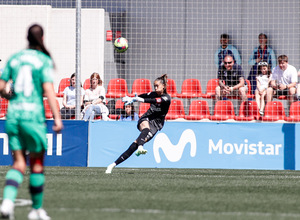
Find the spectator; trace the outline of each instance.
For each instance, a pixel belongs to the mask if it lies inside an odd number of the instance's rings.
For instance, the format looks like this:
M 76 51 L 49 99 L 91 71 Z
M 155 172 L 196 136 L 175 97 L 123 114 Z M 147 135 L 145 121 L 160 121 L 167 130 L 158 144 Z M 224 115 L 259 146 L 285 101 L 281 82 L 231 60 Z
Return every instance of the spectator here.
M 241 65 L 241 60 L 240 55 L 237 49 L 233 45 L 229 44 L 229 35 L 227 34 L 222 34 L 220 37 L 220 43 L 221 45 L 215 53 L 214 58 L 215 65 L 219 68 L 223 63 L 222 63 L 226 55 L 230 55 L 232 56 L 234 61 L 239 65 Z
M 244 79 L 244 74 L 240 65 L 236 64 L 235 63 L 232 56 L 228 55 L 224 57 L 224 62 L 223 60 L 224 65 L 221 65 L 218 71 L 219 86 L 216 87 L 216 99 L 217 101 L 221 99 L 222 98 L 229 96 L 239 96 L 242 101 L 246 101 L 247 99 L 247 93 L 248 89 Z
M 76 80 L 75 73 L 73 73 L 70 78 L 70 86 L 65 88 L 64 92 L 63 93 L 63 103 L 62 101 L 63 106 L 61 109 L 61 118 L 64 119 L 71 119 L 74 115 L 75 117 L 76 98 Z M 81 93 L 81 97 L 80 101 L 82 107 L 83 104 L 83 97 L 85 92 L 83 88 L 82 88 Z
M 90 88 L 86 90 L 85 99 L 84 97 L 85 103 L 85 107 L 83 111 L 82 112 L 83 119 L 87 121 L 88 119 L 93 120 L 95 115 L 96 114 L 101 115 L 103 120 L 108 120 L 109 111 L 105 104 L 106 99 L 105 96 L 105 88 L 103 87 L 103 83 L 98 73 L 94 72 L 90 77 Z
M 122 121 L 138 121 L 139 119 L 138 114 L 135 112 L 133 103 L 132 103 L 128 105 L 125 105 L 124 103 L 124 110 L 125 108 L 124 112 L 121 113 L 120 118 L 119 120 Z
M 256 79 L 257 79 L 257 86 L 255 92 L 255 97 L 259 110 L 260 115 L 263 115 L 264 113 L 265 101 L 267 90 L 267 89 L 271 80 L 271 71 L 270 67 L 267 62 L 261 62 L 259 63 L 258 64 L 258 75 Z
M 296 86 L 298 81 L 298 77 L 296 68 L 288 63 L 288 57 L 285 55 L 280 55 L 278 58 L 278 66 L 277 66 L 273 69 L 272 74 L 270 85 L 270 86 L 267 90 L 267 102 L 272 101 L 274 95 L 275 97 L 282 96 L 287 96 L 290 104 L 294 101 L 296 92 Z
M 268 39 L 266 34 L 262 33 L 258 35 L 259 45 L 259 46 L 254 48 L 254 49 L 249 60 L 249 65 L 252 65 L 248 78 L 251 84 L 251 94 L 255 93 L 256 87 L 256 78 L 258 70 L 258 64 L 261 62 L 267 62 L 267 63 L 271 68 L 272 69 L 276 67 L 276 59 L 274 51 L 268 45 Z

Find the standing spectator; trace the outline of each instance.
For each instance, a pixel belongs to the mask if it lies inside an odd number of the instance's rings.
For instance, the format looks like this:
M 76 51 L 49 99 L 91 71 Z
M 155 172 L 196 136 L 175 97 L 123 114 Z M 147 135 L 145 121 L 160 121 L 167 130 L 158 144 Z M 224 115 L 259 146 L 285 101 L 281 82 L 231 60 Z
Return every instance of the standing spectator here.
M 229 35 L 227 34 L 221 34 L 220 39 L 220 44 L 221 44 L 217 51 L 215 52 L 214 59 L 215 65 L 219 68 L 223 63 L 223 61 L 226 55 L 230 55 L 232 56 L 234 61 L 239 65 L 241 65 L 241 58 L 239 53 L 237 49 L 233 45 L 229 44 Z
M 103 83 L 98 73 L 94 72 L 90 77 L 90 88 L 86 90 L 85 96 L 84 101 L 85 99 L 85 107 L 83 111 L 82 110 L 83 119 L 87 121 L 88 119 L 93 120 L 95 115 L 96 114 L 97 114 L 101 115 L 103 120 L 107 121 L 108 119 L 109 111 L 105 104 L 105 99 L 106 101 L 105 94 L 105 88 L 103 87 Z
M 272 69 L 276 67 L 276 59 L 275 54 L 271 47 L 268 46 L 268 39 L 266 34 L 262 33 L 258 35 L 259 45 L 259 46 L 254 48 L 254 49 L 248 62 L 252 67 L 249 74 L 248 79 L 250 81 L 251 85 L 251 94 L 253 94 L 256 88 L 256 78 L 258 70 L 258 64 L 261 62 L 267 62 L 267 63 L 270 67 Z
M 29 187 L 32 201 L 32 209 L 28 215 L 28 219 L 42 219 L 46 220 L 51 219 L 43 208 L 44 188 L 45 181 L 44 170 L 44 155 L 47 150 L 47 141 L 46 136 L 47 130 L 45 120 L 45 115 L 43 103 L 43 94 L 48 98 L 49 104 L 54 116 L 54 120 L 53 131 L 60 132 L 63 127 L 59 112 L 56 107 L 56 99 L 53 87 L 53 62 L 50 55 L 43 42 L 44 37 L 43 33 L 43 29 L 40 25 L 34 24 L 28 30 L 27 40 L 29 44 L 27 48 L 13 55 L 9 60 L 1 76 L 0 85 L 0 93 L 4 96 L 8 95 L 5 88 L 8 81 L 12 80 L 14 87 L 13 96 L 9 95 L 10 101 L 6 118 L 5 129 L 9 139 L 9 144 L 12 151 L 13 159 L 13 166 L 7 171 L 2 203 L 0 210 L 1 214 L 1 218 L 14 219 L 14 212 L 15 202 L 18 192 L 18 187 L 22 184 L 25 174 L 28 173 L 26 159 L 30 164 Z
M 288 63 L 288 57 L 285 55 L 280 55 L 278 58 L 278 66 L 275 67 L 272 72 L 272 76 L 270 84 L 270 86 L 267 90 L 267 102 L 272 101 L 274 95 L 275 97 L 282 96 L 287 96 L 287 97 L 289 101 L 289 105 L 294 101 L 296 92 L 296 86 L 298 81 L 298 77 L 296 68 Z
M 260 62 L 258 65 L 257 88 L 256 86 L 255 94 L 255 98 L 259 109 L 260 116 L 264 114 L 265 100 L 267 89 L 269 86 L 271 79 L 271 72 L 270 67 L 267 62 Z
M 246 101 L 247 99 L 247 93 L 248 89 L 244 79 L 244 74 L 240 65 L 236 64 L 235 63 L 232 56 L 228 55 L 224 57 L 224 62 L 223 60 L 224 65 L 221 65 L 218 71 L 219 86 L 216 87 L 216 99 L 217 101 L 221 99 L 222 98 L 229 96 L 239 96 L 242 101 Z
M 62 101 L 63 106 L 61 109 L 61 115 L 62 119 L 71 119 L 74 115 L 75 117 L 76 99 L 76 80 L 75 73 L 73 73 L 70 78 L 70 86 L 66 87 L 64 91 L 63 92 L 64 96 L 63 97 L 63 103 Z M 83 88 L 81 88 L 81 92 L 80 103 L 81 107 L 83 104 L 83 97 L 85 92 Z
M 135 112 L 133 103 L 126 105 L 124 103 L 124 107 L 125 111 L 121 113 L 120 118 L 119 120 L 122 121 L 138 121 L 139 119 L 138 114 Z

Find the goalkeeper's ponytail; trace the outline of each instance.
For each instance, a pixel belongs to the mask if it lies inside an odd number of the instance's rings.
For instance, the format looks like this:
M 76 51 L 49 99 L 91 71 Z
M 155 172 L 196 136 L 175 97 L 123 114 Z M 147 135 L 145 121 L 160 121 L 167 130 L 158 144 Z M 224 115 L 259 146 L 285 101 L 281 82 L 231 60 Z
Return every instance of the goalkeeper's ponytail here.
M 167 94 L 167 74 L 163 74 L 163 75 L 159 77 L 154 81 L 160 81 L 164 86 L 164 93 Z

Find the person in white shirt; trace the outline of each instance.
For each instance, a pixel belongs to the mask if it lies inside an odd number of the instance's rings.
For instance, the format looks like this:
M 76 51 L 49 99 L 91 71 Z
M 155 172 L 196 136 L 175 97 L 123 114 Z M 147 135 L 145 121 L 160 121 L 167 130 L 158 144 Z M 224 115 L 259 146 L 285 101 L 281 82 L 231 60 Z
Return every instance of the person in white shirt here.
M 278 58 L 278 66 L 275 67 L 272 72 L 272 76 L 270 84 L 270 86 L 267 90 L 267 102 L 272 101 L 273 97 L 286 96 L 289 101 L 289 105 L 290 104 L 295 100 L 296 88 L 298 81 L 298 77 L 296 68 L 288 63 L 288 57 L 285 55 L 280 55 Z
M 270 67 L 268 63 L 263 61 L 258 63 L 258 75 L 256 78 L 256 84 L 257 86 L 255 90 L 255 99 L 257 103 L 259 110 L 260 115 L 264 115 L 265 100 L 267 89 L 269 86 L 271 80 L 271 76 L 272 76 Z
M 75 116 L 76 98 L 76 80 L 75 73 L 73 73 L 70 78 L 70 86 L 66 87 L 63 93 L 64 94 L 62 103 L 63 105 L 63 109 L 62 107 L 60 111 L 61 113 L 61 118 L 64 119 L 70 119 Z M 83 104 L 83 97 L 85 93 L 84 89 L 82 87 L 81 90 L 81 97 L 80 102 L 82 106 Z
M 94 119 L 95 114 L 100 115 L 101 115 L 103 120 L 107 121 L 108 119 L 109 111 L 105 104 L 106 100 L 105 95 L 105 89 L 102 84 L 103 84 L 99 74 L 95 72 L 90 76 L 90 88 L 86 90 L 84 99 L 85 107 L 83 111 L 82 112 L 82 116 L 85 121 Z

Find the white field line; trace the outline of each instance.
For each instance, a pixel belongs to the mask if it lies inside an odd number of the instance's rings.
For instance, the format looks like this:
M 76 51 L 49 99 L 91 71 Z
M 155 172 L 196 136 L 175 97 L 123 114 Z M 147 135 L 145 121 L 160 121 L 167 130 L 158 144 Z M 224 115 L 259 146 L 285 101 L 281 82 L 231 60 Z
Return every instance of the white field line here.
M 290 217 L 298 219 L 300 218 L 300 213 L 279 213 L 257 212 L 222 212 L 200 211 L 186 211 L 170 210 L 148 209 L 128 209 L 108 208 L 101 208 L 97 209 L 93 209 L 89 211 L 116 213 L 131 213 L 152 214 L 173 214 L 194 215 L 206 215 L 223 216 L 221 215 L 230 216 L 258 216 L 256 217 L 262 216 L 269 217 L 273 216 L 282 217 Z M 83 210 L 80 208 L 59 208 L 60 211 L 76 211 L 80 212 Z

